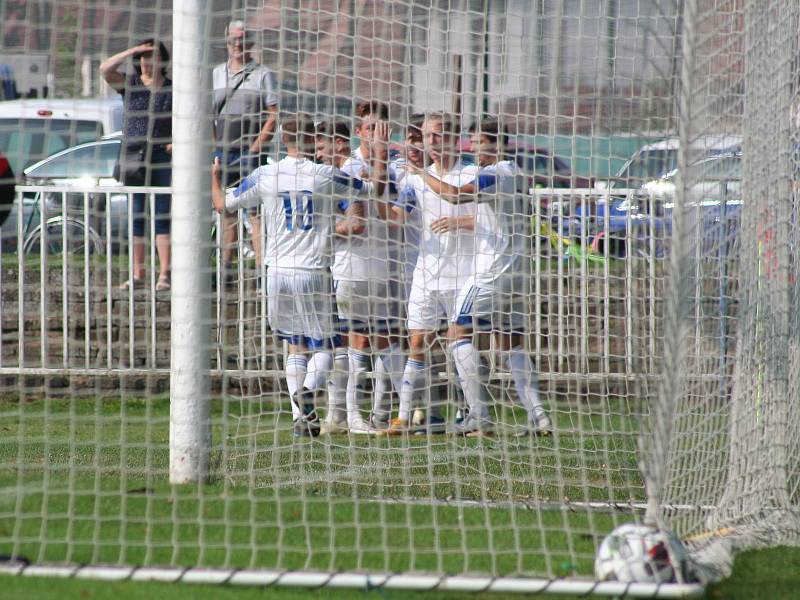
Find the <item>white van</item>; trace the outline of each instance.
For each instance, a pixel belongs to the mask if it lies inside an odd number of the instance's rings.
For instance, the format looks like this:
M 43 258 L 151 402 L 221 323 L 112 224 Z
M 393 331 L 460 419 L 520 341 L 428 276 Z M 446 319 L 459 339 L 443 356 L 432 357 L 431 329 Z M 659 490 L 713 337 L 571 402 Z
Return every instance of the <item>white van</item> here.
M 123 108 L 121 96 L 104 99 L 25 99 L 0 102 L 0 150 L 8 159 L 15 173 L 22 173 L 24 168 L 63 149 L 77 144 L 96 140 L 122 128 Z

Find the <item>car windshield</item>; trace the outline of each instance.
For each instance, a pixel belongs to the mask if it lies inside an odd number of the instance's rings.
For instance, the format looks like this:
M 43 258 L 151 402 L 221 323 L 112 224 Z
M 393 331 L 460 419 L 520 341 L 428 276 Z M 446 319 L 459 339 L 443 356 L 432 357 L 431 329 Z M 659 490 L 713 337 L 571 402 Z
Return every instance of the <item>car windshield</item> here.
M 638 180 L 642 182 L 657 179 L 674 170 L 677 165 L 677 151 L 674 149 L 659 149 L 657 150 L 646 150 L 638 153 L 618 174 L 617 178 L 624 180 Z
M 538 153 L 520 153 L 516 155 L 516 161 L 518 165 L 525 172 L 529 174 L 546 175 L 551 173 L 561 175 L 570 176 L 570 165 L 564 160 L 558 157 L 553 157 L 547 154 Z
M 728 157 L 723 159 L 704 161 L 698 165 L 699 171 L 698 178 L 708 180 L 715 179 L 720 180 L 741 179 L 742 174 L 741 171 L 742 162 L 740 157 Z
M 15 172 L 20 172 L 26 167 L 70 146 L 95 140 L 103 134 L 102 123 L 95 121 L 80 121 L 61 119 L 35 119 L 1 118 L 0 123 L 0 149 L 7 157 Z
M 37 179 L 46 178 L 78 178 L 82 177 L 101 178 L 113 177 L 120 150 L 120 144 L 117 140 L 78 147 L 46 161 L 25 173 L 28 177 Z

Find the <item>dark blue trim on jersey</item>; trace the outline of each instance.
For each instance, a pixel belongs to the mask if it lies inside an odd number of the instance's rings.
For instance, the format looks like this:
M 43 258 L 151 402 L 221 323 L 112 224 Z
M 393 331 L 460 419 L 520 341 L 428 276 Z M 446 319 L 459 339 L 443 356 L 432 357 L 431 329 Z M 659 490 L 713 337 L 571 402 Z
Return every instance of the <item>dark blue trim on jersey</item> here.
M 363 181 L 359 179 L 350 177 L 345 177 L 338 175 L 334 175 L 333 178 L 334 182 L 338 183 L 338 184 L 352 187 L 357 190 L 362 189 L 364 185 Z
M 459 311 L 459 317 L 463 316 L 470 315 L 473 307 L 474 300 L 478 292 L 478 287 L 472 286 L 465 298 Z
M 417 204 L 415 190 L 410 187 L 406 187 L 396 196 L 397 197 L 389 202 L 394 205 L 402 208 L 407 212 L 411 212 L 415 209 Z
M 478 175 L 477 182 L 478 190 L 481 190 L 491 186 L 496 185 L 497 177 L 493 175 Z
M 491 327 L 492 323 L 490 319 L 477 318 L 471 315 L 464 315 L 462 314 L 457 317 L 454 322 L 458 325 L 465 326 L 471 326 L 475 328 L 484 328 L 487 326 Z
M 338 202 L 338 207 L 341 212 L 345 212 L 349 206 L 349 201 L 345 199 L 343 199 Z
M 257 173 L 254 171 L 244 179 L 238 187 L 234 189 L 233 194 L 234 198 L 238 198 L 239 196 L 257 185 Z

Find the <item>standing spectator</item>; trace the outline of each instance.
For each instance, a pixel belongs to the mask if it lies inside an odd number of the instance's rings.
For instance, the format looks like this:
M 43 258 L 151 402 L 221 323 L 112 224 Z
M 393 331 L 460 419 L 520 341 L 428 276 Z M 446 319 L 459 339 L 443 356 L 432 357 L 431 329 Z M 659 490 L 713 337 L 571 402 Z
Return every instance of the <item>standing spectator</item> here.
M 120 162 L 120 173 L 123 184 L 130 186 L 160 186 L 167 187 L 171 185 L 172 119 L 172 82 L 167 76 L 169 53 L 163 43 L 148 39 L 140 44 L 112 56 L 101 63 L 100 74 L 109 85 L 123 96 L 124 113 L 123 144 Z M 157 193 L 153 217 L 155 221 L 155 240 L 159 263 L 159 273 L 156 290 L 165 291 L 171 288 L 170 271 L 171 250 L 170 243 L 170 211 L 171 195 Z M 130 278 L 121 285 L 122 289 L 140 285 L 144 282 L 145 228 L 144 218 L 146 193 L 133 194 L 133 271 Z M 126 76 L 120 69 L 128 58 L 132 58 L 135 72 Z
M 272 139 L 276 125 L 278 101 L 274 74 L 266 67 L 255 62 L 252 51 L 254 43 L 252 33 L 248 32 L 243 21 L 236 20 L 230 22 L 225 31 L 228 60 L 213 69 L 213 91 L 215 156 L 221 159 L 223 183 L 226 187 L 237 185 L 240 180 L 260 165 L 259 155 Z M 231 261 L 237 237 L 236 220 L 223 216 L 223 263 L 227 267 Z M 250 217 L 253 233 L 257 263 L 261 264 L 260 222 L 256 211 L 251 211 Z

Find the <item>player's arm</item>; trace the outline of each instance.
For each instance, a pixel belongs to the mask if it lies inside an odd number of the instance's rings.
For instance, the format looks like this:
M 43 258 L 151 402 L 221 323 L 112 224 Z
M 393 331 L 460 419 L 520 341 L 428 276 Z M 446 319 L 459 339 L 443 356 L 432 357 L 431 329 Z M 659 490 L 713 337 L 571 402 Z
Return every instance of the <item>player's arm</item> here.
M 389 193 L 393 198 L 397 193 L 396 185 L 390 180 L 388 171 L 389 157 L 388 151 L 390 134 L 390 123 L 386 121 L 378 121 L 373 129 L 372 152 L 372 180 L 375 186 L 375 194 L 374 199 L 376 203 L 377 213 L 382 220 L 393 221 L 393 214 L 390 204 L 385 197 L 385 193 L 388 187 Z
M 128 49 L 111 56 L 102 62 L 99 67 L 99 71 L 102 78 L 116 91 L 120 93 L 124 90 L 125 82 L 125 75 L 119 71 L 120 66 L 129 58 L 133 57 L 149 52 L 153 52 L 154 48 L 152 43 L 146 43 Z
M 214 209 L 221 214 L 223 211 L 234 212 L 240 208 L 250 208 L 258 205 L 260 201 L 258 181 L 259 175 L 258 169 L 249 174 L 240 184 L 237 188 L 224 190 L 220 181 L 221 173 L 221 166 L 219 158 L 215 158 L 212 167 L 212 201 Z
M 274 134 L 276 128 L 278 109 L 278 104 L 272 104 L 267 107 L 267 119 L 265 122 L 258 135 L 249 148 L 250 153 L 255 154 L 260 153 L 263 147 L 269 144 Z
M 402 225 L 406 222 L 413 211 L 417 209 L 416 194 L 413 187 L 406 185 L 399 190 L 397 194 L 390 203 L 389 225 Z
M 458 186 L 445 182 L 426 170 L 415 167 L 416 171 L 424 180 L 427 186 L 429 187 L 444 200 L 452 204 L 460 204 L 474 202 L 487 201 L 491 198 L 481 197 L 480 192 L 497 184 L 495 175 L 481 175 L 472 181 L 468 183 Z
M 360 235 L 365 231 L 366 227 L 365 213 L 363 203 L 364 202 L 356 200 L 349 203 L 346 209 L 344 218 L 340 219 L 337 223 L 335 229 L 336 234 L 340 236 L 345 237 Z
M 475 227 L 475 215 L 463 215 L 461 216 L 441 217 L 435 220 L 431 224 L 431 231 L 436 234 L 441 234 L 453 231 L 473 231 Z
M 266 120 L 249 148 L 250 154 L 258 154 L 269 144 L 273 137 L 277 127 L 278 107 L 278 97 L 275 91 L 277 87 L 274 75 L 270 70 L 265 68 L 261 70 L 261 80 L 262 106 L 266 107 Z

